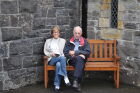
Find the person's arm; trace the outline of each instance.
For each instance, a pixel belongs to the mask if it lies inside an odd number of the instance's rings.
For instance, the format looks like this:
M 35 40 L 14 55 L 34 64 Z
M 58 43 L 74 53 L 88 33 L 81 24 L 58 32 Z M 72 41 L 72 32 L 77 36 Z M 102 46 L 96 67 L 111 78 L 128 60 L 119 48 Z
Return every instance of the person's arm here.
M 50 49 L 48 49 L 49 47 L 48 46 L 49 40 L 46 40 L 45 44 L 44 45 L 44 54 L 49 57 L 53 56 L 52 55 L 52 51 L 51 53 Z
M 66 42 L 65 46 L 63 51 L 65 56 L 68 58 L 72 57 L 71 56 L 69 53 L 70 49 L 70 42 Z

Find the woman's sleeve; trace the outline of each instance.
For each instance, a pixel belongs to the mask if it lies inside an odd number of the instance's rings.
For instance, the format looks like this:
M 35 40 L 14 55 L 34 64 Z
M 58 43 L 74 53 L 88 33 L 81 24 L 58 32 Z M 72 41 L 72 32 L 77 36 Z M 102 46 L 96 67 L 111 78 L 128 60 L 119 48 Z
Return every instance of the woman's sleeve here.
M 47 39 L 44 45 L 44 54 L 49 57 L 51 56 L 51 51 L 49 51 L 48 47 L 49 49 L 48 44 L 49 43 Z

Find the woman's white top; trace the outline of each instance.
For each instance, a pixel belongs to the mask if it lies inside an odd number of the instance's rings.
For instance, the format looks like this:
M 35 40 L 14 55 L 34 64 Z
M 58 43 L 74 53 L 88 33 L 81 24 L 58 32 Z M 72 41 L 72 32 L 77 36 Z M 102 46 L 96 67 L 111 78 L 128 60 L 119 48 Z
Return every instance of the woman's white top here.
M 51 54 L 54 53 L 58 54 L 62 56 L 64 56 L 63 50 L 66 42 L 66 40 L 62 38 L 56 38 L 58 39 L 52 38 L 48 39 L 47 39 L 44 45 L 44 54 L 49 57 L 48 60 L 48 61 L 52 58 Z

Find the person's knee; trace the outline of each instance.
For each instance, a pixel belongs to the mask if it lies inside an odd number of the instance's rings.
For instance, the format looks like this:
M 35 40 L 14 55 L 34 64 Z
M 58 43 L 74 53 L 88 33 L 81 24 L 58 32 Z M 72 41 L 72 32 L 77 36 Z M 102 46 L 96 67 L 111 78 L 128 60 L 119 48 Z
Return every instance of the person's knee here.
M 61 56 L 60 59 L 64 61 L 67 59 L 63 56 Z
M 57 62 L 56 65 L 56 67 L 60 67 L 60 62 Z
M 81 56 L 77 56 L 77 60 L 84 60 Z

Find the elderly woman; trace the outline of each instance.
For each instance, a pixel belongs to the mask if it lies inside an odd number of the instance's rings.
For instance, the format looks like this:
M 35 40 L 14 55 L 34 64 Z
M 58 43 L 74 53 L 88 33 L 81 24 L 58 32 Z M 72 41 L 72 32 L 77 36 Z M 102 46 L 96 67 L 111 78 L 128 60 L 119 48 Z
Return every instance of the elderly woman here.
M 60 89 L 60 85 L 62 75 L 64 77 L 64 81 L 67 86 L 70 86 L 71 85 L 67 76 L 66 65 L 66 59 L 63 53 L 63 49 L 65 45 L 65 41 L 66 43 L 65 39 L 61 38 L 60 37 L 60 30 L 59 26 L 55 26 L 52 30 L 51 32 L 52 36 L 52 38 L 46 40 L 44 47 L 44 54 L 49 57 L 48 60 L 48 65 L 54 65 L 56 66 L 55 75 L 54 81 L 55 91 L 59 91 Z

